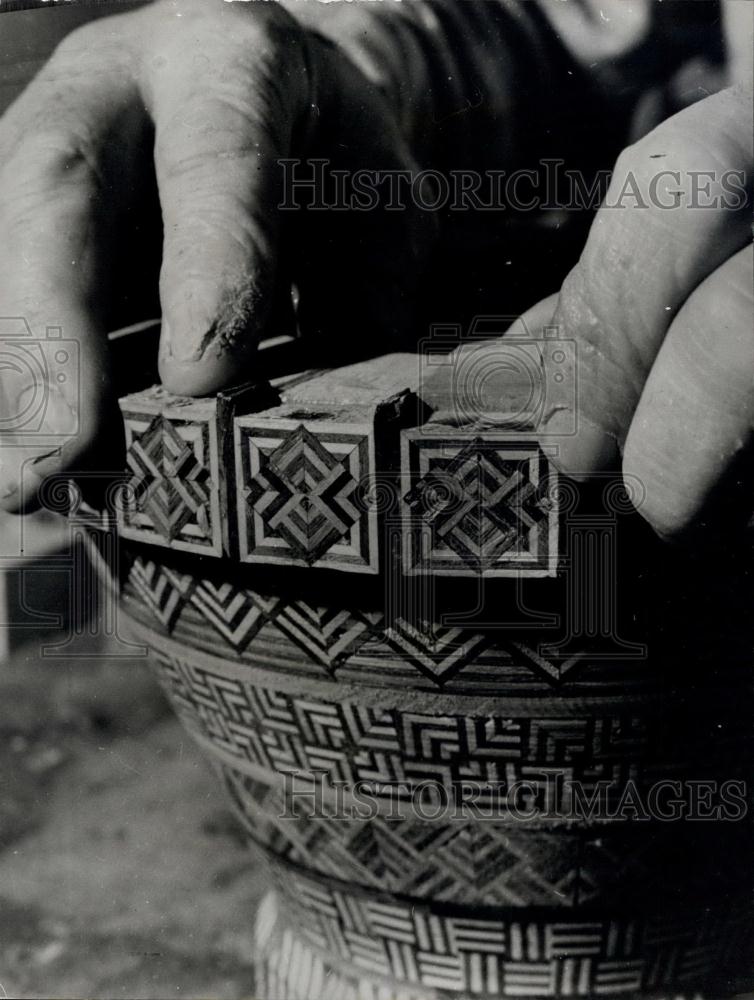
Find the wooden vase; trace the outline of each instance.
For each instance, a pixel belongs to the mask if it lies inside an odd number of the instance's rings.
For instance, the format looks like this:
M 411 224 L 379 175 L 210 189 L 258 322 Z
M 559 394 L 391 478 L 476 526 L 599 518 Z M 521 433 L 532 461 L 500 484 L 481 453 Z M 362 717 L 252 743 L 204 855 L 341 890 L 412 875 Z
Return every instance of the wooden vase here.
M 275 404 L 257 388 L 198 403 L 167 398 L 160 390 L 123 400 L 132 490 L 121 511 L 121 533 L 130 546 L 121 604 L 184 725 L 216 770 L 251 843 L 267 856 L 274 887 L 257 917 L 260 997 L 288 1000 L 460 1000 L 466 998 L 728 998 L 752 972 L 751 857 L 747 778 L 751 747 L 750 649 L 735 635 L 736 603 L 701 592 L 699 582 L 648 552 L 633 506 L 608 481 L 570 493 L 557 479 L 531 431 L 511 421 L 480 427 L 449 419 L 432 395 L 403 391 L 398 362 L 382 359 L 376 368 L 287 382 Z
M 748 823 L 658 819 L 646 803 L 660 781 L 672 791 L 688 782 L 708 783 L 745 773 L 748 723 L 709 687 L 668 713 L 671 680 L 641 661 L 579 662 L 557 682 L 523 643 L 469 630 L 443 645 L 441 625 L 427 623 L 408 638 L 376 608 L 329 606 L 251 589 L 218 577 L 197 577 L 139 555 L 132 564 L 122 598 L 137 638 L 149 645 L 161 682 L 188 731 L 212 762 L 250 839 L 269 856 L 276 883 L 274 928 L 267 938 L 269 996 L 524 997 L 693 995 L 718 996 L 750 947 L 751 925 L 741 861 L 751 852 Z M 584 808 L 596 796 L 600 805 L 592 816 Z M 327 976 L 328 992 L 316 993 L 321 976 Z

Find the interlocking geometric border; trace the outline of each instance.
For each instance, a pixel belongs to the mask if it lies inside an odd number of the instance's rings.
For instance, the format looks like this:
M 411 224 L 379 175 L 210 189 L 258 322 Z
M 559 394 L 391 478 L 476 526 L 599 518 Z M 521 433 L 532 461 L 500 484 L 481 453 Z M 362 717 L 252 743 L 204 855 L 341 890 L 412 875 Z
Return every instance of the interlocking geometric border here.
M 344 788 L 367 787 L 380 814 L 387 814 L 401 802 L 412 808 L 418 788 L 434 787 L 449 804 L 470 803 L 503 822 L 520 823 L 522 810 L 531 812 L 539 824 L 557 823 L 572 812 L 572 787 L 575 782 L 589 798 L 599 791 L 614 808 L 628 783 L 640 790 L 658 779 L 725 773 L 726 778 L 737 777 L 747 754 L 746 732 L 709 738 L 701 749 L 690 735 L 681 747 L 668 741 L 667 723 L 657 716 L 605 715 L 555 718 L 509 717 L 504 714 L 470 715 L 460 699 L 456 714 L 440 714 L 399 707 L 370 707 L 349 699 L 324 699 L 305 694 L 297 695 L 242 680 L 235 670 L 201 663 L 201 656 L 186 648 L 177 655 L 155 648 L 154 659 L 160 680 L 180 717 L 213 759 L 264 783 L 281 785 L 284 774 L 317 784 L 329 795 L 338 785 Z M 526 802 L 509 802 L 505 796 L 525 782 Z M 621 822 L 618 814 L 606 816 L 605 822 Z M 552 783 L 552 770 L 558 771 L 558 783 Z
M 243 416 L 235 421 L 235 455 L 237 483 L 240 554 L 241 562 L 337 568 L 343 571 L 378 573 L 377 512 L 364 501 L 363 486 L 373 480 L 375 471 L 374 427 L 288 419 L 264 420 Z
M 220 469 L 217 427 L 213 418 L 195 415 L 185 418 L 123 409 L 126 439 L 128 468 L 131 474 L 119 516 L 119 528 L 124 537 L 193 553 L 218 556 L 222 555 L 222 508 L 220 494 Z
M 466 996 L 550 998 L 581 997 L 619 997 L 632 1000 L 661 991 L 719 988 L 727 969 L 751 966 L 752 909 L 743 902 L 647 917 L 586 915 L 540 916 L 535 909 L 523 914 L 503 910 L 443 909 L 441 905 L 402 902 L 316 880 L 281 868 L 277 880 L 284 918 L 297 938 L 347 974 L 357 973 L 415 988 L 420 987 Z
M 517 440 L 495 433 L 467 434 L 454 430 L 445 434 L 415 428 L 401 433 L 401 458 L 403 549 L 403 567 L 405 574 L 436 574 L 483 577 L 554 576 L 558 565 L 558 514 L 554 496 L 555 478 L 552 468 L 536 442 Z

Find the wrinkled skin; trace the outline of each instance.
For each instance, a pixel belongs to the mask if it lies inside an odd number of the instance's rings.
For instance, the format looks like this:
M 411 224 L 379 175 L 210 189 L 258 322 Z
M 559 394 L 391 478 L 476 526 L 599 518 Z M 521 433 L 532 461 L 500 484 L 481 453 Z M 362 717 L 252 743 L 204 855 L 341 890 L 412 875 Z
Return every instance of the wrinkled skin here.
M 327 42 L 308 33 L 277 3 L 234 4 L 182 0 L 152 6 L 85 25 L 67 37 L 42 71 L 0 121 L 0 237 L 3 247 L 0 294 L 2 316 L 24 316 L 35 333 L 55 324 L 80 342 L 81 382 L 49 387 L 48 429 L 62 433 L 77 424 L 71 411 L 78 410 L 77 431 L 56 454 L 6 447 L 0 456 L 0 501 L 10 511 L 31 505 L 44 475 L 61 468 L 80 469 L 108 458 L 95 453 L 104 412 L 112 405 L 105 334 L 115 321 L 112 305 L 119 295 L 119 253 L 124 240 L 134 248 L 127 262 L 127 280 L 138 285 L 140 260 L 163 226 L 164 241 L 159 283 L 162 329 L 158 368 L 164 385 L 173 393 L 209 394 L 248 373 L 258 338 L 269 328 L 278 333 L 290 323 L 292 278 L 298 287 L 300 320 L 310 334 L 346 344 L 358 319 L 358 335 L 389 350 L 410 328 L 411 290 L 433 233 L 419 212 L 281 213 L 281 158 L 323 157 L 340 169 L 417 170 L 410 148 L 383 93 Z M 9 380 L 4 407 L 16 414 L 24 388 Z M 135 208 L 152 205 L 151 219 Z
M 537 305 L 522 319 L 530 328 L 552 323 L 577 346 L 577 435 L 558 439 L 558 423 L 570 414 L 559 412 L 545 430 L 559 443 L 559 467 L 577 477 L 617 467 L 619 462 L 640 493 L 640 512 L 665 537 L 681 537 L 705 521 L 718 488 L 743 493 L 751 488 L 745 468 L 751 452 L 754 421 L 754 273 L 751 241 L 753 140 L 751 87 L 737 85 L 708 98 L 667 120 L 619 157 L 605 203 L 596 218 L 580 260 L 568 276 L 559 294 Z M 751 514 L 753 503 L 740 496 L 740 515 Z
M 301 326 L 312 336 L 344 343 L 358 315 L 358 335 L 390 348 L 411 325 L 412 293 L 435 235 L 427 214 L 378 212 L 283 219 L 276 207 L 280 197 L 278 158 L 324 156 L 343 168 L 415 169 L 427 151 L 417 150 L 389 96 L 328 44 L 311 36 L 276 3 L 233 4 L 180 0 L 101 20 L 73 33 L 0 122 L 0 301 L 3 315 L 25 316 L 34 330 L 54 322 L 81 342 L 81 392 L 52 389 L 46 416 L 55 430 L 77 427 L 55 454 L 6 447 L 0 456 L 0 504 L 12 511 L 31 505 L 43 476 L 58 468 L 80 469 L 93 461 L 103 416 L 112 405 L 105 337 L 118 296 L 118 246 L 146 246 L 162 223 L 164 242 L 159 287 L 163 326 L 159 362 L 162 381 L 173 393 L 209 394 L 252 369 L 255 344 L 266 329 L 281 330 L 290 319 L 290 281 L 299 286 Z M 705 517 L 709 499 L 735 472 L 751 449 L 754 369 L 751 224 L 751 87 L 738 86 L 708 98 L 670 119 L 621 155 L 612 188 L 631 174 L 645 193 L 658 171 L 745 171 L 749 201 L 735 209 L 602 208 L 595 221 L 583 254 L 558 295 L 533 308 L 525 318 L 529 330 L 553 321 L 578 346 L 578 435 L 560 443 L 559 464 L 575 476 L 619 465 L 644 485 L 641 512 L 661 534 L 677 536 Z M 136 212 L 143 202 L 156 218 Z

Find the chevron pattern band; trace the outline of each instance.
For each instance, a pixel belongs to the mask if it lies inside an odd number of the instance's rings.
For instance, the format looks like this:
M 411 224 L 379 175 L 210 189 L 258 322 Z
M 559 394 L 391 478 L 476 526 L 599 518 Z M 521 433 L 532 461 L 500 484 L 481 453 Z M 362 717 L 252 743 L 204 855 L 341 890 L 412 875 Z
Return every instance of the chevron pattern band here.
M 459 695 L 542 699 L 549 695 L 556 703 L 563 695 L 617 699 L 626 707 L 632 698 L 668 698 L 668 685 L 685 684 L 691 680 L 687 657 L 678 662 L 635 657 L 603 659 L 585 652 L 556 654 L 542 645 L 542 632 L 446 624 L 441 619 L 409 618 L 409 610 L 374 602 L 324 603 L 315 596 L 275 593 L 252 586 L 232 574 L 212 572 L 211 564 L 198 572 L 139 555 L 133 559 L 122 590 L 126 608 L 134 618 L 192 648 L 255 667 L 266 661 L 274 665 L 276 683 L 296 678 L 402 689 Z M 716 664 L 714 676 L 706 672 L 693 675 L 694 686 L 701 691 L 709 677 L 708 700 L 741 682 L 741 673 L 733 659 Z
M 321 786 L 300 787 L 298 778 L 287 787 L 265 782 L 222 764 L 218 768 L 236 812 L 254 844 L 269 850 L 276 858 L 299 865 L 313 872 L 384 892 L 441 902 L 517 907 L 548 906 L 571 910 L 593 905 L 645 907 L 655 896 L 693 901 L 703 894 L 708 901 L 735 893 L 741 884 L 741 859 L 749 849 L 751 829 L 743 824 L 722 827 L 699 823 L 655 823 L 651 828 L 611 827 L 544 830 L 526 822 L 498 822 L 493 819 L 459 818 L 448 822 L 424 809 L 425 819 L 409 813 L 403 818 L 375 815 L 366 808 L 358 819 L 340 816 L 320 799 Z

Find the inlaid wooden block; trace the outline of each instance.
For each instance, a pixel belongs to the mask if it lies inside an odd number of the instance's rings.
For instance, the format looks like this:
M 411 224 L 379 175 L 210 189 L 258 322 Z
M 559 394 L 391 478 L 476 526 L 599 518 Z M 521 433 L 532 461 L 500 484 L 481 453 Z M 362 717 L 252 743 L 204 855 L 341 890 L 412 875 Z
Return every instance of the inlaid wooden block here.
M 233 552 L 232 519 L 227 515 L 235 497 L 227 475 L 232 452 L 230 443 L 231 421 L 234 413 L 273 403 L 275 396 L 271 387 L 249 384 L 210 398 L 195 399 L 173 396 L 158 386 L 121 398 L 120 403 L 125 429 L 129 478 L 118 513 L 119 532 L 125 538 L 192 553 L 219 557 Z
M 379 511 L 373 495 L 381 479 L 392 475 L 397 465 L 398 431 L 418 421 L 418 402 L 410 387 L 417 380 L 417 358 L 413 355 L 391 355 L 332 371 L 302 382 L 293 382 L 284 388 L 280 407 L 235 419 L 235 456 L 239 553 L 241 562 L 328 568 L 364 574 L 378 574 L 380 567 Z
M 535 439 L 522 437 L 520 433 L 502 430 L 473 432 L 431 425 L 402 432 L 401 450 L 402 556 L 404 573 L 483 577 L 552 576 L 557 573 L 559 532 L 555 472 Z
M 262 385 L 249 385 L 205 399 L 174 397 L 157 387 L 121 399 L 127 442 L 129 479 L 118 523 L 125 538 L 197 554 L 226 557 L 249 564 L 323 568 L 364 575 L 500 577 L 553 576 L 558 569 L 558 518 L 554 472 L 534 436 L 496 414 L 493 426 L 480 430 L 468 419 L 453 421 L 454 390 L 444 371 L 421 386 L 421 401 L 415 390 L 421 380 L 421 358 L 412 354 L 393 354 L 323 373 L 307 372 Z

